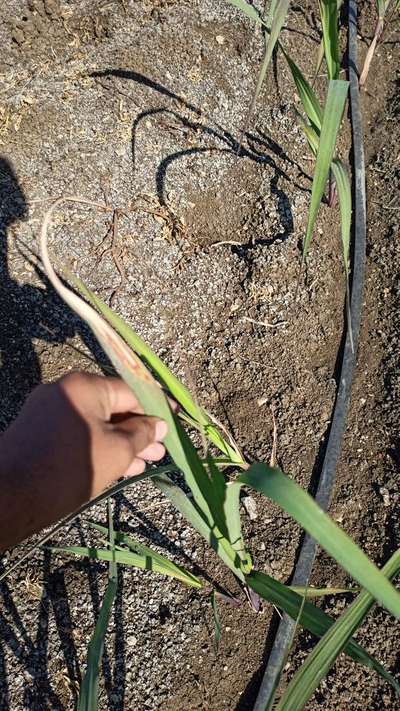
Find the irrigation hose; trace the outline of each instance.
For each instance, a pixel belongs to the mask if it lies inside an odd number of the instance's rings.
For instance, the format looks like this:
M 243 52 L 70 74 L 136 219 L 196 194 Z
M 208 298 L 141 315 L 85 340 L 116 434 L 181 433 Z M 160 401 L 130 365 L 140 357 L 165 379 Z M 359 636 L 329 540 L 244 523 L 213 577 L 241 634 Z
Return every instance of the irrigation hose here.
M 362 310 L 366 246 L 366 205 L 365 172 L 362 123 L 357 68 L 357 0 L 348 0 L 348 72 L 350 84 L 350 106 L 352 133 L 353 165 L 353 201 L 352 248 L 351 318 L 354 349 L 352 349 L 348 325 L 346 325 L 346 335 L 342 358 L 340 375 L 327 443 L 315 498 L 323 510 L 328 509 L 335 481 L 336 469 L 341 449 L 356 362 L 356 357 Z M 265 711 L 271 702 L 280 679 L 280 675 L 287 658 L 297 623 L 284 613 L 278 628 L 254 707 L 254 711 Z M 291 584 L 304 587 L 308 586 L 317 548 L 316 541 L 306 534 L 302 544 Z

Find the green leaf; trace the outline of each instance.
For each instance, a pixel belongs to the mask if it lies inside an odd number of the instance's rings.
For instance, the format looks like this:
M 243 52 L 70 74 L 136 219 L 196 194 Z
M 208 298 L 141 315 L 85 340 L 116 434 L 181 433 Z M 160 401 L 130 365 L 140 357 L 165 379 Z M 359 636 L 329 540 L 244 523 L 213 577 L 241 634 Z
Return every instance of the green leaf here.
M 216 529 L 210 525 L 204 515 L 190 500 L 180 487 L 175 484 L 167 475 L 153 477 L 152 481 L 173 504 L 193 527 L 194 527 L 238 578 L 244 582 L 244 576 L 241 569 L 240 559 L 238 554 L 234 549 L 229 541 L 217 533 Z
M 112 559 L 109 564 L 109 579 L 117 582 L 117 565 L 115 559 L 115 543 L 116 539 L 113 525 L 112 508 L 112 504 L 111 499 L 108 499 L 107 505 L 108 511 L 108 530 L 104 528 L 104 532 L 108 534 L 108 544 L 113 555 Z
M 201 581 L 195 576 L 180 566 L 176 565 L 148 548 L 146 549 L 148 552 L 144 554 L 117 549 L 115 551 L 115 555 L 111 550 L 83 547 L 67 546 L 69 547 L 51 547 L 50 550 L 54 552 L 73 554 L 82 557 L 86 557 L 92 560 L 97 560 L 112 561 L 114 558 L 116 563 L 147 570 L 166 575 L 175 578 L 189 586 L 199 589 L 203 587 Z
M 246 120 L 246 126 L 249 123 L 254 112 L 263 83 L 271 60 L 290 6 L 290 0 L 277 0 L 271 7 L 270 15 L 271 21 L 269 30 L 265 32 L 265 39 L 266 43 L 265 52 L 258 76 L 255 90 Z
M 311 124 L 319 137 L 322 128 L 323 114 L 319 101 L 313 89 L 297 65 L 281 45 L 281 49 L 289 66 L 294 81 L 304 110 Z
M 213 614 L 214 628 L 214 634 L 215 646 L 218 651 L 218 649 L 222 634 L 222 632 L 219 615 L 215 590 L 213 590 L 211 594 L 211 602 Z
M 318 151 L 319 141 L 319 137 L 316 132 L 314 128 L 306 122 L 300 114 L 295 109 L 296 116 L 306 138 L 312 153 L 316 156 Z
M 349 83 L 339 80 L 334 80 L 329 82 L 328 92 L 324 111 L 313 182 L 310 208 L 306 233 L 303 250 L 303 262 L 306 258 L 314 227 L 317 215 L 324 192 L 327 179 L 335 148 L 336 141 L 344 109 Z
M 298 485 L 295 481 L 284 475 L 280 469 L 269 467 L 265 464 L 257 463 L 251 466 L 248 471 L 239 476 L 236 482 L 249 486 L 262 493 L 280 506 L 294 519 L 363 587 L 395 616 L 400 618 L 400 594 L 387 579 L 383 573 L 373 564 L 362 550 L 339 527 L 319 506 L 311 496 Z
M 108 627 L 111 612 L 117 590 L 117 583 L 115 579 L 109 579 L 98 619 L 88 648 L 87 661 L 87 667 L 85 675 L 81 685 L 77 707 L 77 711 L 96 711 L 98 707 L 98 694 L 99 674 L 100 664 L 103 652 L 105 635 Z
M 322 39 L 319 45 L 317 53 L 315 71 L 314 70 L 313 84 L 316 80 L 319 72 L 324 58 L 324 43 L 323 39 Z
M 342 245 L 344 265 L 347 277 L 349 274 L 350 231 L 351 227 L 352 205 L 351 188 L 348 173 L 343 163 L 335 158 L 332 162 L 331 167 L 336 183 L 338 193 L 341 217 L 341 229 Z
M 254 7 L 248 3 L 243 0 L 225 0 L 230 4 L 243 12 L 249 18 L 257 23 L 262 25 L 263 21 L 261 17 Z
M 104 320 L 95 310 L 80 297 L 65 286 L 57 276 L 50 261 L 47 248 L 47 232 L 54 210 L 68 198 L 61 198 L 48 209 L 42 225 L 40 242 L 42 259 L 48 278 L 61 297 L 89 326 L 113 365 L 115 369 L 135 394 L 146 415 L 158 417 L 166 422 L 168 430 L 164 440 L 167 450 L 177 467 L 184 475 L 186 483 L 192 492 L 195 503 L 213 531 L 214 536 L 230 549 L 222 496 L 216 496 L 215 481 L 221 483 L 217 490 L 221 492 L 225 484 L 223 476 L 216 466 L 211 480 L 191 440 L 174 414 L 164 393 L 157 382 L 141 361 L 112 326 L 116 320 L 112 311 L 108 315 L 109 322 Z M 68 200 L 75 201 L 74 197 Z
M 339 78 L 340 69 L 339 52 L 338 27 L 338 9 L 337 0 L 319 0 L 320 10 L 325 56 L 328 72 L 328 76 L 330 80 L 335 80 Z
M 314 82 L 315 82 L 323 60 L 325 52 L 324 40 L 322 39 L 319 46 L 318 50 L 317 55 L 316 65 L 314 73 Z M 341 7 L 343 4 L 343 0 L 337 0 L 337 8 L 338 18 L 339 16 L 339 11 Z
M 190 392 L 152 350 L 123 319 L 113 312 L 101 299 L 85 286 L 81 280 L 70 273 L 70 277 L 74 284 L 88 301 L 101 313 L 108 322 L 132 349 L 156 375 L 164 387 L 197 424 L 198 428 L 228 457 L 231 462 L 240 463 L 241 458 L 237 451 L 226 442 L 218 430 L 210 420 L 206 412 L 195 401 Z
M 304 706 L 311 697 L 321 681 L 326 675 L 355 632 L 364 620 L 374 603 L 374 599 L 365 589 L 323 636 L 292 679 L 278 707 L 282 711 L 296 711 Z M 382 569 L 382 573 L 391 579 L 400 572 L 400 551 L 397 551 L 385 565 Z M 389 681 L 394 685 L 399 696 L 400 694 L 400 687 L 389 674 Z
M 114 535 L 116 544 L 118 544 L 127 546 L 132 552 L 146 559 L 150 558 L 153 561 L 158 563 L 161 572 L 161 568 L 168 569 L 170 576 L 181 580 L 182 572 L 191 582 L 194 578 L 202 588 L 202 585 L 199 579 L 184 568 L 176 564 L 152 549 L 122 532 L 116 531 Z M 89 526 L 103 534 L 107 533 L 107 529 L 96 522 L 89 521 Z
M 334 625 L 334 620 L 325 613 L 286 586 L 264 573 L 253 570 L 246 578 L 246 583 L 261 597 L 286 612 L 291 618 L 317 637 L 321 637 Z M 343 651 L 355 661 L 373 670 L 396 687 L 396 683 L 391 676 L 377 660 L 351 638 L 345 646 Z
M 240 559 L 240 565 L 243 573 L 249 573 L 253 566 L 250 554 L 246 551 L 242 535 L 240 513 L 240 488 L 233 482 L 229 482 L 226 487 L 224 507 L 227 525 L 229 532 L 230 540 L 232 547 L 237 553 Z
M 310 599 L 323 596 L 327 596 L 347 593 L 356 594 L 359 590 L 359 588 L 338 588 L 332 587 L 322 588 L 308 587 L 294 586 L 290 585 L 289 588 L 301 596 Z
M 346 306 L 347 320 L 351 349 L 354 352 L 351 312 L 349 279 L 349 265 L 351 220 L 352 214 L 352 199 L 350 181 L 346 168 L 340 160 L 334 159 L 331 165 L 332 172 L 335 178 L 339 202 L 341 217 L 341 234 L 343 258 L 345 271 L 346 287 Z

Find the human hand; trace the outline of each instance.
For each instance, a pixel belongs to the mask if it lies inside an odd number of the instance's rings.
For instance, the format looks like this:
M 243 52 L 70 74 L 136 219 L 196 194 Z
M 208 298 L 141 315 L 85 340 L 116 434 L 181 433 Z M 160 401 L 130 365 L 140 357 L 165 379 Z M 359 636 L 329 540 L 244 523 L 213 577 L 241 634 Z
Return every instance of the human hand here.
M 74 511 L 83 503 L 98 494 L 110 483 L 123 475 L 130 476 L 144 472 L 147 460 L 157 461 L 165 455 L 165 449 L 161 442 L 167 432 L 167 423 L 156 418 L 145 416 L 133 393 L 122 380 L 80 373 L 71 373 L 55 383 L 38 386 L 28 398 L 19 416 L 0 440 L 0 483 L 3 493 L 0 511 L 0 548 L 5 548 L 32 533 Z

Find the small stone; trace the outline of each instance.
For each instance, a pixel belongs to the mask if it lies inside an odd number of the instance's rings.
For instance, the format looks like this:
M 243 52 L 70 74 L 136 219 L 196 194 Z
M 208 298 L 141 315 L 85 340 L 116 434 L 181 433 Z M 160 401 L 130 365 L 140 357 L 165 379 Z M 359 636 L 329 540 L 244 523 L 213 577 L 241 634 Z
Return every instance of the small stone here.
M 220 35 L 217 35 L 215 39 L 218 44 L 223 45 L 225 43 L 225 39 L 224 36 Z
M 380 487 L 379 492 L 381 495 L 383 500 L 384 506 L 390 506 L 390 497 L 388 489 L 385 487 Z
M 250 520 L 255 520 L 258 518 L 256 501 L 253 497 L 249 496 L 245 496 L 242 500 L 243 505 L 250 518 Z
M 127 647 L 132 647 L 136 646 L 137 642 L 137 637 L 133 635 L 130 635 L 126 640 Z
M 23 44 L 25 40 L 25 36 L 24 32 L 20 29 L 19 28 L 15 28 L 12 33 L 11 35 L 12 39 L 15 43 L 19 45 Z
M 58 12 L 58 4 L 57 0 L 45 0 L 44 3 L 45 10 L 47 15 L 51 17 L 57 16 Z

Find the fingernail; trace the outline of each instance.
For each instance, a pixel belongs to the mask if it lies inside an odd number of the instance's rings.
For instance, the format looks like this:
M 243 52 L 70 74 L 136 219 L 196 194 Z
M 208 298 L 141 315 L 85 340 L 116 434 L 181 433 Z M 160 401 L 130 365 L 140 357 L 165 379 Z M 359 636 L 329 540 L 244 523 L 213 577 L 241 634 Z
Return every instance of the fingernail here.
M 156 424 L 155 431 L 155 436 L 157 441 L 160 441 L 166 436 L 168 428 L 166 422 L 162 420 L 158 420 Z

